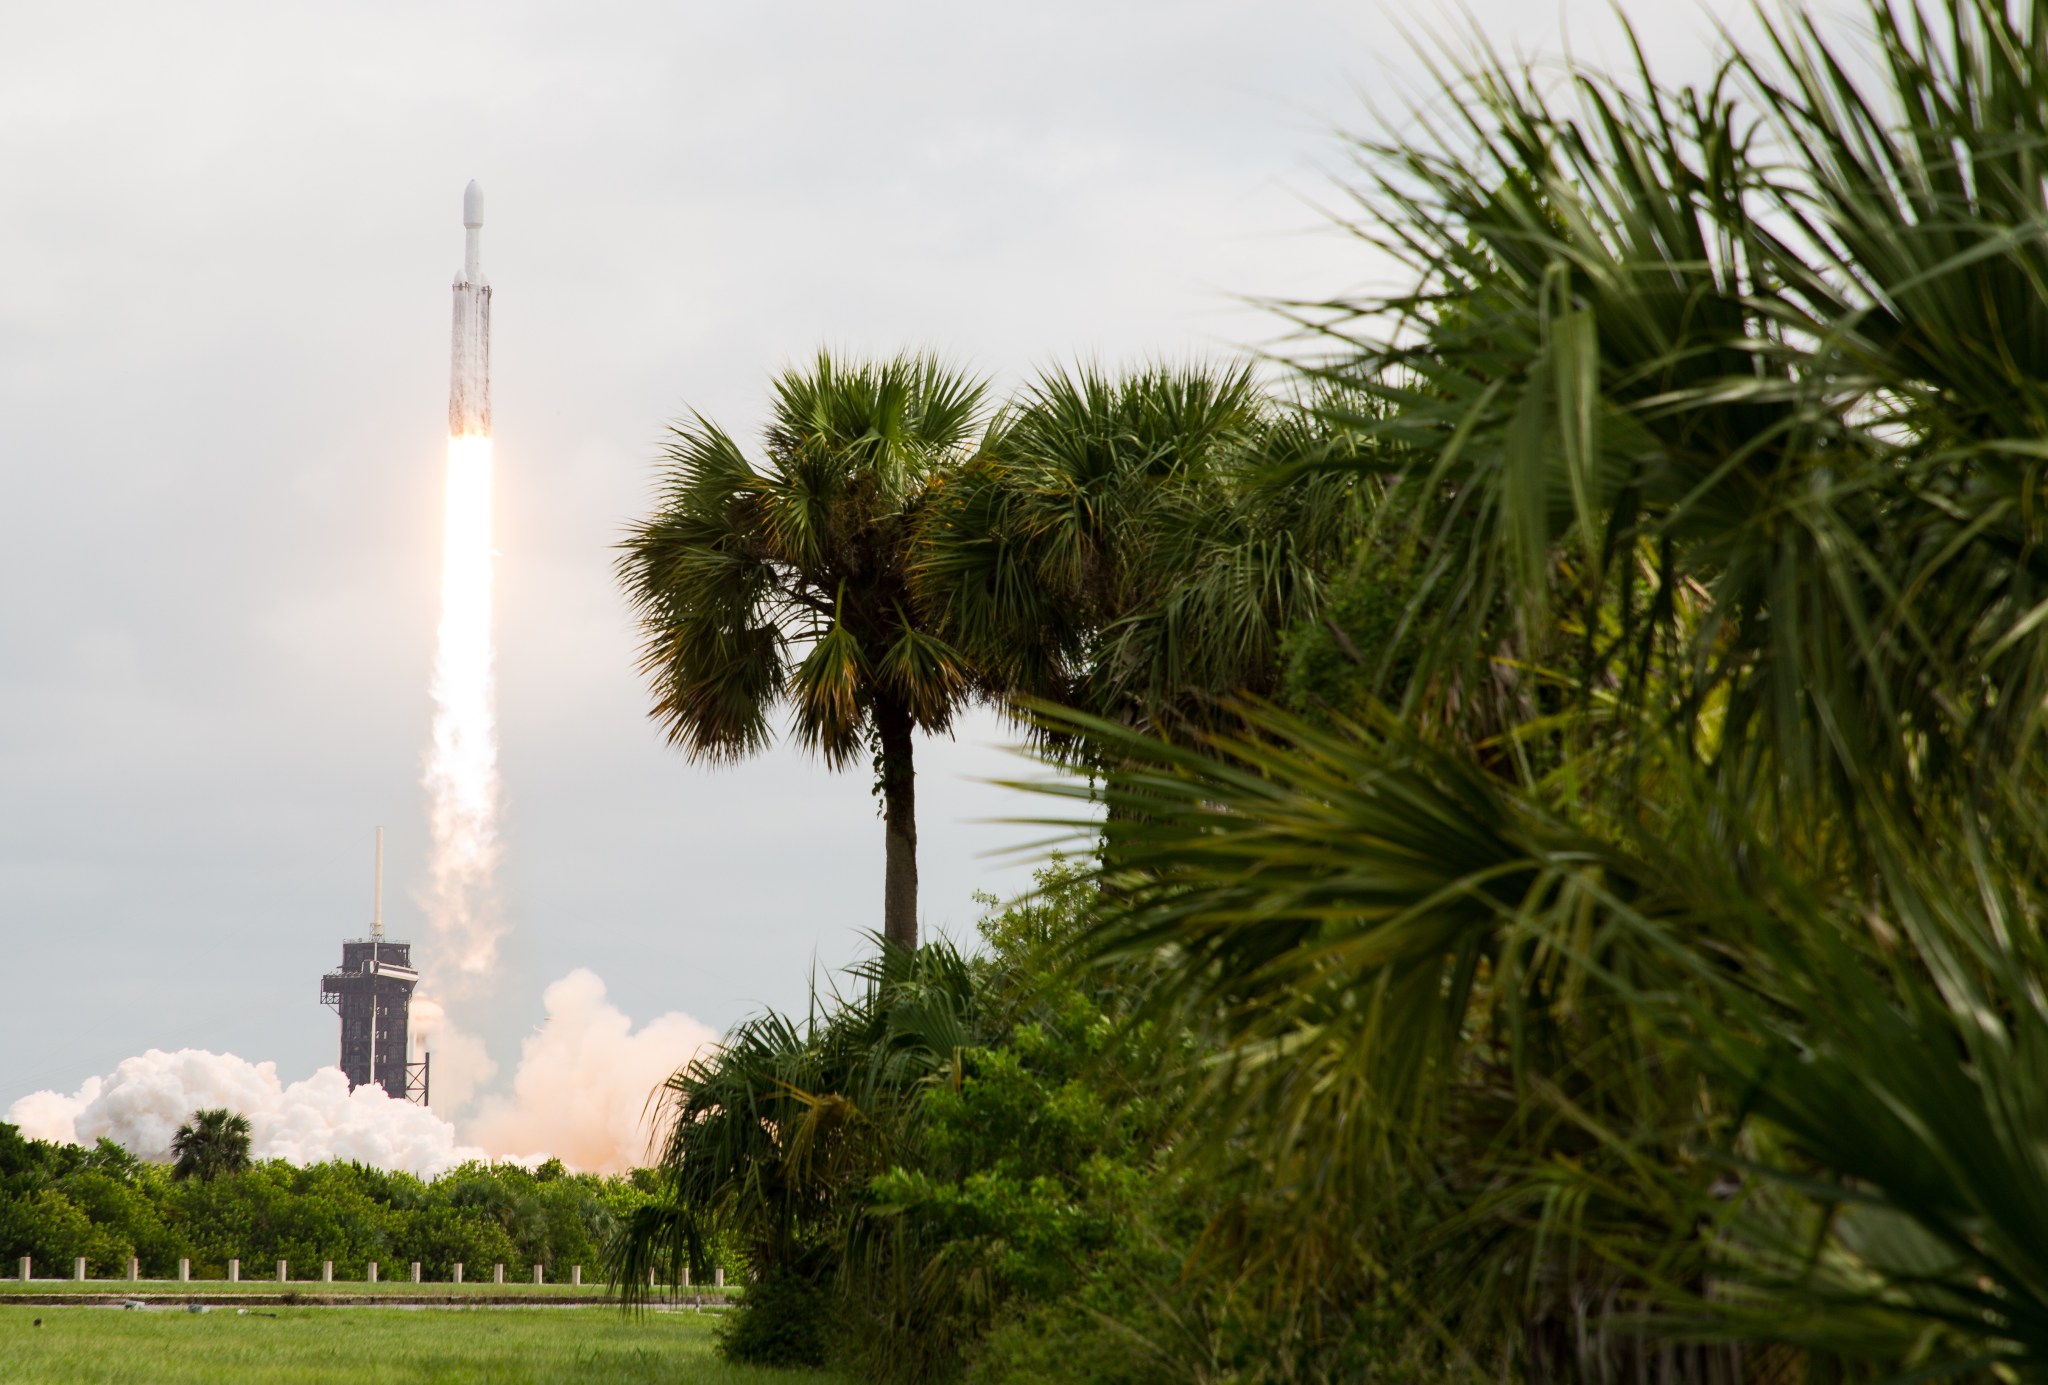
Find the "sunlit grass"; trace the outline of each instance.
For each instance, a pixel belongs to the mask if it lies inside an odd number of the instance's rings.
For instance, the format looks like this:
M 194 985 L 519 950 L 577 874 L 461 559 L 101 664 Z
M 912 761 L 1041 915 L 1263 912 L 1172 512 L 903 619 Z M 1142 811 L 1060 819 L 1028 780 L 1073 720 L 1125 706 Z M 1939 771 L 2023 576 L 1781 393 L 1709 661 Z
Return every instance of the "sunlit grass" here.
M 0 1299 L 24 1295 L 52 1295 L 127 1296 L 147 1300 L 155 1296 L 273 1294 L 286 1293 L 327 1296 L 364 1295 L 411 1298 L 463 1297 L 468 1298 L 509 1297 L 544 1299 L 610 1297 L 610 1290 L 604 1279 L 590 1280 L 579 1286 L 557 1281 L 534 1286 L 528 1279 L 497 1284 L 485 1281 L 412 1283 L 409 1279 L 381 1281 L 375 1284 L 357 1280 L 328 1282 L 300 1279 L 280 1283 L 270 1279 L 218 1280 L 148 1280 L 90 1279 L 82 1281 L 49 1279 L 22 1281 L 13 1278 L 0 1280 Z M 686 1297 L 718 1296 L 737 1291 L 708 1287 L 686 1290 Z
M 670 1382 L 682 1385 L 828 1385 L 832 1376 L 727 1365 L 715 1354 L 712 1314 L 661 1311 L 632 1317 L 604 1308 L 433 1309 L 343 1308 L 214 1309 L 206 1313 L 67 1307 L 0 1307 L 0 1376 L 11 1382 L 242 1382 L 557 1382 Z

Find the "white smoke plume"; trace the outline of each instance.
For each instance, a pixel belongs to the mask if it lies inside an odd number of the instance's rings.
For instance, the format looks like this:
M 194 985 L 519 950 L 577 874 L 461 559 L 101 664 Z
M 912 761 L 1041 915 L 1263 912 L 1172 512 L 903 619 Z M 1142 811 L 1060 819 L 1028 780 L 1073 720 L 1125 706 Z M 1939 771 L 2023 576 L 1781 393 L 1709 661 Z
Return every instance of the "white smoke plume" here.
M 410 1033 L 418 1050 L 431 1053 L 430 1096 L 434 1108 L 452 1116 L 460 1112 L 497 1073 L 499 1065 L 491 1058 L 483 1040 L 459 1027 L 436 996 L 424 989 L 416 990 L 410 1002 Z
M 604 983 L 589 970 L 576 969 L 543 992 L 548 1019 L 525 1043 L 509 1096 L 489 1097 L 463 1131 L 433 1110 L 394 1099 L 372 1084 L 351 1091 L 340 1069 L 327 1067 L 290 1086 L 280 1082 L 275 1065 L 199 1050 L 153 1051 L 122 1061 L 108 1077 L 91 1077 L 73 1094 L 39 1091 L 15 1101 L 3 1118 L 29 1137 L 78 1144 L 109 1137 L 143 1159 L 168 1160 L 172 1135 L 198 1109 L 224 1106 L 251 1117 L 253 1156 L 303 1164 L 341 1158 L 430 1177 L 469 1159 L 498 1159 L 530 1164 L 553 1155 L 575 1170 L 616 1173 L 647 1161 L 649 1096 L 716 1035 L 681 1012 L 664 1014 L 635 1032 L 630 1018 L 606 999 Z M 442 1066 L 449 1030 L 435 1041 L 435 1104 L 441 1105 Z
M 227 1107 L 251 1118 L 253 1157 L 286 1159 L 299 1164 L 344 1158 L 430 1177 L 466 1160 L 486 1157 L 483 1150 L 459 1144 L 454 1127 L 429 1109 L 394 1099 L 372 1084 L 351 1090 L 339 1068 L 325 1067 L 303 1081 L 282 1085 L 273 1062 L 251 1063 L 236 1056 L 186 1048 L 174 1053 L 154 1049 L 122 1061 L 110 1076 L 88 1078 L 74 1095 L 42 1091 L 15 1102 L 5 1118 L 29 1137 L 75 1144 L 110 1138 L 144 1160 L 166 1161 L 176 1129 L 198 1109 Z
M 631 1018 L 607 1000 L 604 982 L 589 969 L 578 968 L 547 988 L 543 995 L 546 1017 L 541 1028 L 525 1040 L 510 1097 L 487 1097 L 468 1127 L 472 1138 L 488 1149 L 547 1149 L 571 1167 L 598 1172 L 620 1172 L 648 1161 L 650 1095 L 675 1071 L 718 1037 L 689 1016 L 671 1011 L 633 1033 Z

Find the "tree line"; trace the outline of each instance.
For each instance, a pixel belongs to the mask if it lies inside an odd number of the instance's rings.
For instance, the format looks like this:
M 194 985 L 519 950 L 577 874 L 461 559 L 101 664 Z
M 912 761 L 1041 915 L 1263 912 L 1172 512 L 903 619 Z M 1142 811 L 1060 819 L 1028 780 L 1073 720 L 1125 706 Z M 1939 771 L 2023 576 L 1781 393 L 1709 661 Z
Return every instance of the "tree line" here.
M 649 1175 L 610 1177 L 572 1173 L 553 1160 L 531 1170 L 515 1164 L 465 1164 L 429 1180 L 339 1160 L 300 1168 L 283 1160 L 248 1161 L 245 1143 L 236 1158 L 229 1112 L 199 1113 L 180 1133 L 194 1133 L 176 1164 L 145 1163 L 106 1138 L 89 1147 L 24 1139 L 16 1127 L 0 1122 L 0 1259 L 10 1267 L 27 1255 L 44 1277 L 69 1275 L 75 1259 L 83 1256 L 92 1277 L 125 1277 L 131 1256 L 139 1260 L 143 1278 L 174 1279 L 180 1260 L 188 1260 L 195 1279 L 224 1279 L 230 1259 L 265 1265 L 282 1258 L 302 1272 L 330 1260 L 342 1279 L 361 1279 L 370 1260 L 387 1267 L 418 1261 L 426 1278 L 445 1281 L 459 1261 L 472 1273 L 500 1262 L 523 1278 L 535 1264 L 565 1276 L 569 1265 L 600 1266 L 619 1223 L 649 1199 L 655 1183 Z M 729 1263 L 714 1249 L 706 1265 Z
M 882 947 L 803 1016 L 761 1014 L 669 1081 L 657 1195 L 625 1220 L 616 1264 L 677 1275 L 722 1234 L 744 1249 L 754 1278 L 726 1339 L 736 1359 L 835 1362 L 872 1379 L 1191 1381 L 1373 1378 L 1692 1381 L 2037 1375 L 2048 1358 L 2048 844 L 2041 717 L 2048 688 L 2048 585 L 2039 484 L 2048 435 L 2048 0 L 1965 0 L 1936 12 L 1871 0 L 1850 42 L 1786 11 L 1696 87 L 1632 68 L 1539 74 L 1478 51 L 1398 133 L 1354 141 L 1355 230 L 1406 275 L 1389 296 L 1280 306 L 1304 335 L 1277 388 L 1233 368 L 1052 372 L 1002 405 L 934 359 L 831 360 L 782 378 L 756 453 L 701 417 L 677 425 L 657 506 L 622 553 L 658 721 L 691 754 L 729 759 L 767 743 L 779 715 L 832 765 L 873 764 L 888 830 Z M 1011 713 L 1064 775 L 1034 788 L 1074 848 L 969 951 L 916 936 L 912 745 L 978 699 Z

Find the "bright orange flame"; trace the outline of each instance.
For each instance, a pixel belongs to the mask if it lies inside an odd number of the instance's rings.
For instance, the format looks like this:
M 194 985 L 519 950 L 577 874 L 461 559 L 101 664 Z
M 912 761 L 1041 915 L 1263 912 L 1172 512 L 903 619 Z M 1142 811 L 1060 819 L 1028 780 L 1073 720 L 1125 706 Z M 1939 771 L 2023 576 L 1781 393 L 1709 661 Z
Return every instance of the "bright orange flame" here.
M 433 854 L 426 906 L 441 955 L 462 973 L 476 976 L 492 969 L 504 927 L 492 884 L 500 850 L 497 834 L 498 788 L 492 629 L 492 558 L 491 525 L 492 439 L 486 435 L 449 438 L 441 616 L 438 653 L 432 687 L 435 715 L 424 779 L 429 794 Z

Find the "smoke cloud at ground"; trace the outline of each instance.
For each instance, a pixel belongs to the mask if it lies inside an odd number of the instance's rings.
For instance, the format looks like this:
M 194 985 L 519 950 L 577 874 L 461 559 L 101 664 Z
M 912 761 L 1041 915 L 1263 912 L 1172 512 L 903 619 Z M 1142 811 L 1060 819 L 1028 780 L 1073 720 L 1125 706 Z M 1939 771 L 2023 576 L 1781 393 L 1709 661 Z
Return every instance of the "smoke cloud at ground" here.
M 431 1110 L 393 1099 L 378 1088 L 366 1085 L 351 1092 L 341 1070 L 330 1066 L 286 1087 L 271 1062 L 253 1063 L 236 1056 L 193 1049 L 170 1052 L 154 1049 L 122 1061 L 108 1077 L 90 1077 L 75 1094 L 39 1092 L 14 1103 L 6 1117 L 31 1138 L 86 1144 L 108 1137 L 142 1159 L 168 1161 L 174 1132 L 195 1110 L 224 1106 L 251 1118 L 253 1156 L 309 1163 L 342 1158 L 429 1177 L 484 1152 L 459 1144 L 454 1127 Z
M 524 1041 L 510 1096 L 487 1097 L 467 1127 L 472 1138 L 489 1149 L 510 1152 L 545 1148 L 573 1168 L 617 1173 L 647 1161 L 649 1098 L 662 1082 L 717 1036 L 685 1014 L 670 1012 L 633 1033 L 630 1017 L 607 1001 L 603 980 L 582 967 L 547 988 L 543 996 L 547 1017 L 540 1028 Z
M 110 1075 L 90 1077 L 72 1094 L 41 1090 L 15 1101 L 3 1117 L 30 1138 L 86 1144 L 108 1137 L 142 1159 L 166 1162 L 175 1130 L 197 1110 L 224 1106 L 251 1118 L 253 1157 L 306 1164 L 339 1158 L 430 1177 L 471 1159 L 496 1159 L 530 1163 L 553 1155 L 579 1171 L 618 1172 L 646 1160 L 648 1097 L 665 1078 L 716 1036 L 682 1013 L 664 1014 L 635 1032 L 631 1019 L 605 999 L 605 985 L 593 972 L 579 968 L 545 990 L 548 1019 L 524 1044 L 510 1095 L 490 1097 L 462 1128 L 435 1110 L 394 1099 L 373 1085 L 351 1091 L 340 1069 L 329 1066 L 287 1086 L 273 1064 L 198 1049 L 152 1050 L 120 1062 Z M 455 1031 L 470 1073 L 495 1071 L 479 1041 Z M 452 1034 L 444 1026 L 435 1047 L 435 1105 L 441 1107 L 441 1055 Z

